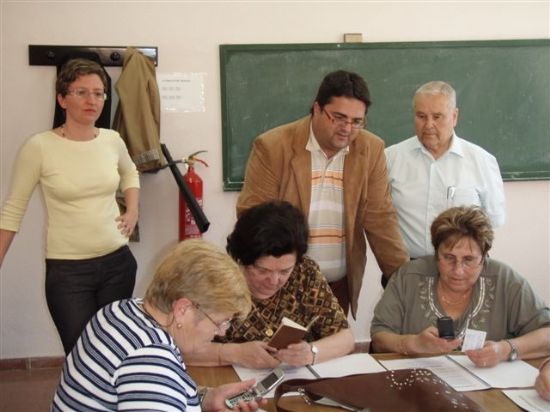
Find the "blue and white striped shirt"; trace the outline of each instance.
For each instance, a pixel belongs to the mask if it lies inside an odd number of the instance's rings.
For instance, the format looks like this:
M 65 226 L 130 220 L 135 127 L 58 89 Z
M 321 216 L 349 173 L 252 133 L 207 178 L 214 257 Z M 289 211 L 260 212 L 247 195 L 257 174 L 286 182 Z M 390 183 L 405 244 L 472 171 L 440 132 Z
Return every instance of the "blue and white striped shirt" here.
M 142 299 L 129 299 L 115 302 L 104 307 L 90 320 L 75 346 L 65 361 L 62 377 L 53 401 L 52 411 L 114 411 L 118 410 L 149 411 L 200 411 L 196 385 L 187 372 L 179 350 L 171 336 L 167 333 L 149 316 L 141 310 Z

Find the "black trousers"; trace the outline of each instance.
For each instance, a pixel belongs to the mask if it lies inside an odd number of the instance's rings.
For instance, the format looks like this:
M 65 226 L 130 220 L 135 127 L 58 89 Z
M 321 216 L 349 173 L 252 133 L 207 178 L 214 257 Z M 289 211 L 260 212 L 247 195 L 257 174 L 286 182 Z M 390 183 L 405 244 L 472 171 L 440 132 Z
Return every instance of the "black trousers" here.
M 80 260 L 46 259 L 46 296 L 48 307 L 61 339 L 66 355 L 70 352 L 87 323 L 100 308 L 114 301 L 131 297 L 134 287 L 137 268 L 136 261 L 128 246 L 124 246 L 109 254 L 100 257 Z

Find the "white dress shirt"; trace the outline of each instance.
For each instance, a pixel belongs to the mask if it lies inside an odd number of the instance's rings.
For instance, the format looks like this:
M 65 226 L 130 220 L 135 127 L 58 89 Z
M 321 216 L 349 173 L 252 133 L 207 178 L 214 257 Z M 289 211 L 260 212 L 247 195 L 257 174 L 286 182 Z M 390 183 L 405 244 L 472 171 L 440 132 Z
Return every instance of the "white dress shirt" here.
M 431 242 L 430 227 L 434 218 L 449 207 L 465 205 L 477 205 L 482 207 L 490 217 L 493 227 L 503 226 L 505 219 L 505 201 L 503 183 L 496 158 L 479 146 L 453 135 L 451 146 L 437 161 L 415 136 L 385 149 L 388 168 L 388 174 L 393 203 L 397 211 L 401 232 L 411 257 L 415 258 L 435 253 Z

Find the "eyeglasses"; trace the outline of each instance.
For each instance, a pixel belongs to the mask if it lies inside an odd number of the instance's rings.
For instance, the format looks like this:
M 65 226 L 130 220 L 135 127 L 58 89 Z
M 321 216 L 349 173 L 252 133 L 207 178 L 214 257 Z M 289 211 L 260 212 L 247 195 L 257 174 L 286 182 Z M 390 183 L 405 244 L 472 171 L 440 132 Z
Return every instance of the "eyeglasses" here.
M 348 120 L 347 116 L 341 114 L 335 113 L 337 114 L 332 114 L 323 108 L 321 109 L 326 115 L 328 119 L 332 121 L 332 123 L 342 127 L 344 127 L 350 124 L 352 129 L 360 129 L 364 127 L 366 122 L 365 119 L 356 119 Z
M 90 97 L 91 96 L 95 98 L 95 99 L 99 101 L 103 101 L 107 100 L 107 95 L 105 92 L 97 91 L 92 91 L 82 88 L 77 88 L 79 89 L 69 90 L 67 91 L 67 95 L 73 95 L 81 99 L 86 99 Z
M 201 308 L 199 304 L 193 303 L 192 303 L 195 308 L 200 312 L 216 326 L 216 334 L 219 335 L 224 335 L 227 330 L 230 326 L 231 324 L 231 320 L 226 320 L 221 322 L 217 322 L 205 311 Z
M 266 277 L 274 275 L 279 277 L 282 278 L 290 276 L 294 269 L 294 264 L 293 266 L 283 270 L 278 271 L 269 269 L 255 264 L 251 265 L 259 276 Z
M 459 264 L 466 269 L 475 269 L 480 265 L 483 260 L 483 256 L 465 256 L 462 260 L 458 260 L 455 255 L 449 254 L 438 255 L 439 260 L 445 264 L 454 268 Z

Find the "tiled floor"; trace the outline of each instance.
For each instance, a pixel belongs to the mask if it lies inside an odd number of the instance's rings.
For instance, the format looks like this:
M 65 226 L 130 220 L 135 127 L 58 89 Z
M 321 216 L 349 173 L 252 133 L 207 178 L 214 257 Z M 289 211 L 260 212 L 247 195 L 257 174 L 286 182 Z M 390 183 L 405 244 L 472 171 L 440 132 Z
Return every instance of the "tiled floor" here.
M 50 410 L 51 401 L 58 383 L 61 371 L 61 368 L 54 368 L 18 369 L 0 371 L 0 412 L 45 412 Z

